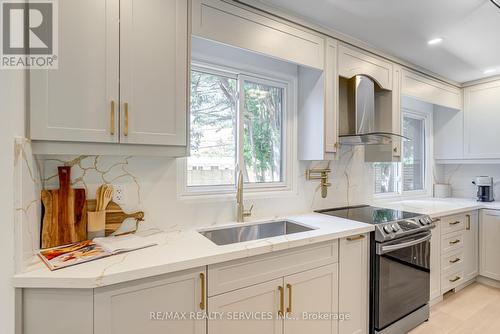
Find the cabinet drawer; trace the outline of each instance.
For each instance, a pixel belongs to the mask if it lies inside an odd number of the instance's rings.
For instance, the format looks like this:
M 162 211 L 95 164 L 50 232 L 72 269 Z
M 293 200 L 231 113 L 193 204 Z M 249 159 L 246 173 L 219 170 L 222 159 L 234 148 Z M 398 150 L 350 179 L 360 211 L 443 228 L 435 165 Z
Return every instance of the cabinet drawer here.
M 453 251 L 449 253 L 442 255 L 441 260 L 441 268 L 443 272 L 448 272 L 450 271 L 457 270 L 463 267 L 464 259 L 464 253 L 463 249 L 461 249 L 457 251 Z
M 450 216 L 442 218 L 441 219 L 441 225 L 442 223 L 441 234 L 444 235 L 453 232 L 464 230 L 466 225 L 466 216 L 463 214 L 459 215 Z
M 444 254 L 457 250 L 462 248 L 464 244 L 464 237 L 463 232 L 459 231 L 459 232 L 450 233 L 442 236 L 441 249 L 441 253 Z
M 442 293 L 444 293 L 456 287 L 462 283 L 464 282 L 464 274 L 463 270 L 459 270 L 453 271 L 449 273 L 442 276 Z
M 241 259 L 219 264 L 210 265 L 208 268 L 208 295 L 212 296 L 260 283 L 281 277 L 321 266 L 337 262 L 338 260 L 338 241 L 334 240 L 316 245 L 300 247 L 296 249 L 261 255 L 245 259 Z

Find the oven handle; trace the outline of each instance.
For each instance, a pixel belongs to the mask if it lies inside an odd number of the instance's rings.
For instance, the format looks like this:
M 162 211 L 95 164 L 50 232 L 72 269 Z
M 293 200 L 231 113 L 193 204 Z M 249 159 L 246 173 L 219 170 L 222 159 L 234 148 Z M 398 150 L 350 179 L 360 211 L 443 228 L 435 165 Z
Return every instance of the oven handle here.
M 420 243 L 425 242 L 430 240 L 432 236 L 433 235 L 429 234 L 425 236 L 425 237 L 414 240 L 408 242 L 392 245 L 385 246 L 381 245 L 377 245 L 377 254 L 380 255 L 393 251 L 412 246 L 416 245 Z

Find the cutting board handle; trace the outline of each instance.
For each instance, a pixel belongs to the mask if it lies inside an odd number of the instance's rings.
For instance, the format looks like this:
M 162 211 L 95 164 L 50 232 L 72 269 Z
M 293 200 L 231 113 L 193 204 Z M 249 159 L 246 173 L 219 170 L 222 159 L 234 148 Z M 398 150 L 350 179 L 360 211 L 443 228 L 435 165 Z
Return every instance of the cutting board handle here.
M 58 168 L 59 184 L 59 188 L 67 191 L 70 187 L 71 181 L 71 167 L 69 166 L 59 166 Z

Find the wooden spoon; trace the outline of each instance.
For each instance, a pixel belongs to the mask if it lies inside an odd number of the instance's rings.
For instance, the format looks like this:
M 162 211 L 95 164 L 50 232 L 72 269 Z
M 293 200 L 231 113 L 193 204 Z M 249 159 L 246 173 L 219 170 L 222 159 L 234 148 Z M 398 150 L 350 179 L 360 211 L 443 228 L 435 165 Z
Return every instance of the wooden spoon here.
M 114 190 L 112 185 L 104 185 L 104 187 L 102 197 L 102 209 L 100 210 L 106 210 L 106 209 L 108 205 L 111 201 L 113 197 L 113 192 Z

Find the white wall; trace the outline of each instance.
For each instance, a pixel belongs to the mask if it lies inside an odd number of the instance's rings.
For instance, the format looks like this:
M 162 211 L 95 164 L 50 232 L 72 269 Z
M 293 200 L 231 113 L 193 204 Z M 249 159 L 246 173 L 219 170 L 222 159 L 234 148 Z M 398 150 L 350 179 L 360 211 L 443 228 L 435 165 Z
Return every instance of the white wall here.
M 15 304 L 15 292 L 12 286 L 12 278 L 15 266 L 14 260 L 15 256 L 14 251 L 14 184 L 13 180 L 14 170 L 14 137 L 24 135 L 25 89 L 24 73 L 20 71 L 8 70 L 0 70 L 0 113 L 1 117 L 0 126 L 0 221 L 2 225 L 0 236 L 0 315 L 0 333 L 14 334 Z

